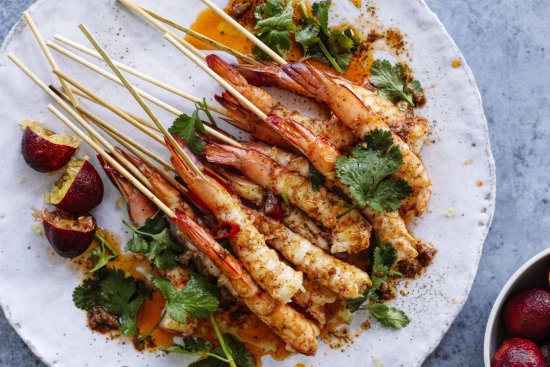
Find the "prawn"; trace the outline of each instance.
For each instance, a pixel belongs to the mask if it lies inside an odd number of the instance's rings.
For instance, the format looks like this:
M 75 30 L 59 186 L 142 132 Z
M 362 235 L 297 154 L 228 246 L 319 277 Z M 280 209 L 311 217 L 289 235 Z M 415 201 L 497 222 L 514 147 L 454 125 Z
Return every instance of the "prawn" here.
M 423 117 L 414 116 L 412 109 L 403 111 L 392 103 L 381 96 L 376 88 L 372 87 L 367 87 L 356 84 L 342 77 L 331 74 L 327 74 L 332 80 L 338 84 L 346 87 L 352 91 L 363 103 L 371 109 L 373 113 L 408 144 L 415 154 L 418 154 L 429 132 L 429 122 Z M 294 92 L 303 96 L 317 98 L 288 76 L 280 66 L 272 63 L 267 63 L 264 65 L 252 65 L 244 64 L 234 65 L 235 69 L 251 84 L 255 86 L 268 86 L 277 87 Z
M 202 254 L 203 264 L 210 274 L 217 277 L 235 298 L 239 299 L 286 343 L 287 349 L 308 355 L 316 354 L 317 345 L 318 327 L 290 306 L 276 300 L 258 287 L 252 278 L 235 258 L 208 234 L 204 228 L 191 218 L 194 214 L 188 204 L 182 206 L 183 201 L 177 190 L 164 180 L 161 176 L 138 159 L 130 155 L 127 155 L 146 177 L 150 179 L 155 192 L 163 194 L 159 198 L 167 205 L 175 210 L 176 216 L 170 219 L 177 227 L 179 236 L 183 237 L 188 247 L 193 251 Z M 181 274 L 168 274 L 175 281 L 183 281 Z
M 342 148 L 349 147 L 356 139 L 352 131 L 343 124 L 333 119 L 324 121 L 319 119 L 311 118 L 305 116 L 298 111 L 292 111 L 277 101 L 268 93 L 260 88 L 250 85 L 242 75 L 233 67 L 225 62 L 219 57 L 215 55 L 209 55 L 206 59 L 209 67 L 234 87 L 246 98 L 250 101 L 253 101 L 256 106 L 267 115 L 274 114 L 283 117 L 290 117 L 303 124 L 320 135 L 324 136 L 332 141 L 335 146 Z M 263 124 L 263 121 L 257 120 L 257 124 Z M 245 109 L 241 105 L 240 109 Z
M 175 151 L 168 141 L 167 145 L 172 154 L 172 162 L 179 175 L 184 181 L 191 192 L 202 201 L 216 217 L 220 223 L 232 223 L 239 226 L 239 231 L 229 241 L 232 247 L 244 266 L 258 284 L 276 299 L 284 303 L 289 302 L 292 297 L 302 286 L 302 273 L 295 271 L 290 267 L 281 262 L 276 252 L 268 247 L 265 243 L 264 237 L 258 232 L 248 217 L 242 210 L 239 200 L 232 195 L 216 180 L 208 176 L 203 179 L 198 177 Z M 200 163 L 196 162 L 197 166 L 202 167 Z M 190 150 L 188 155 L 192 156 Z M 186 145 L 181 141 L 182 146 Z
M 238 169 L 253 182 L 262 187 L 270 190 L 276 194 L 286 196 L 289 202 L 302 210 L 310 217 L 318 221 L 326 228 L 331 231 L 332 239 L 331 253 L 347 252 L 352 253 L 368 248 L 371 234 L 371 226 L 363 217 L 360 212 L 354 209 L 349 210 L 349 205 L 341 197 L 328 192 L 323 186 L 314 191 L 310 180 L 281 166 L 275 161 L 256 150 L 244 147 L 240 148 L 211 142 L 206 145 L 205 152 L 208 161 L 214 163 L 233 167 Z M 348 210 L 350 211 L 348 215 L 338 218 L 338 214 Z
M 419 158 L 399 136 L 392 132 L 386 124 L 347 87 L 337 83 L 325 74 L 308 64 L 298 63 L 291 63 L 283 68 L 293 79 L 313 94 L 326 103 L 336 116 L 354 132 L 357 137 L 364 138 L 373 130 L 380 129 L 391 132 L 394 142 L 400 149 L 403 157 L 403 163 L 395 176 L 406 181 L 411 186 L 413 193 L 402 202 L 401 211 L 406 214 L 411 213 L 418 216 L 426 210 L 431 193 L 430 187 L 431 181 L 423 164 Z
M 299 124 L 289 119 L 281 119 L 275 116 L 268 116 L 267 122 L 276 129 L 299 149 L 303 151 L 313 163 L 318 170 L 337 187 L 351 198 L 349 191 L 346 186 L 340 183 L 336 174 L 335 163 L 341 153 L 325 139 L 314 134 Z M 396 248 L 398 255 L 398 267 L 407 268 L 406 274 L 410 275 L 414 274 L 420 269 L 415 259 L 419 256 L 417 250 L 421 245 L 410 234 L 406 227 L 405 223 L 398 211 L 381 213 L 366 206 L 360 206 L 362 213 L 368 218 L 380 240 L 391 244 Z
M 360 297 L 368 287 L 372 284 L 367 273 L 326 253 L 301 236 L 293 232 L 281 223 L 259 212 L 247 208 L 247 213 L 252 219 L 255 226 L 266 238 L 266 242 L 276 249 L 284 257 L 312 280 L 329 289 L 344 299 L 351 299 Z

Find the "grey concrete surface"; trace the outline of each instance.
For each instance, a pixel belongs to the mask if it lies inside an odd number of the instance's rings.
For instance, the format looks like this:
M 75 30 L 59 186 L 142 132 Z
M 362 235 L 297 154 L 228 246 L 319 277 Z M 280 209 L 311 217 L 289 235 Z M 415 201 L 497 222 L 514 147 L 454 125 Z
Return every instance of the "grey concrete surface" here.
M 492 303 L 509 276 L 526 260 L 550 244 L 550 147 L 548 143 L 550 136 L 550 22 L 550 6 L 547 0 L 426 0 L 431 8 L 437 13 L 463 52 L 475 75 L 482 94 L 486 113 L 489 121 L 491 140 L 497 165 L 498 184 L 497 207 L 493 225 L 485 245 L 478 274 L 468 301 L 441 344 L 425 363 L 423 367 L 458 366 L 483 366 L 482 345 L 485 325 Z M 42 365 L 27 348 L 0 313 L 0 366 L 26 367 Z M 0 0 L 0 41 L 22 13 L 34 0 Z

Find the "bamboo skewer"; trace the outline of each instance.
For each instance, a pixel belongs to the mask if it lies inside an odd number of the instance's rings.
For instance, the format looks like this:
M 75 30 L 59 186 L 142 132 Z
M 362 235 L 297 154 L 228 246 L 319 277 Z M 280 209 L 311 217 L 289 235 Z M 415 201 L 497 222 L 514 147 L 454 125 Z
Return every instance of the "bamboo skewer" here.
M 150 165 L 148 158 L 142 158 L 141 156 L 145 155 L 156 161 L 164 167 L 164 168 L 175 172 L 175 171 L 171 164 L 164 160 L 148 149 L 138 144 L 134 141 L 105 121 L 98 117 L 90 111 L 79 105 L 76 109 L 85 115 L 112 137 L 114 139 L 118 142 L 123 145 L 139 158 L 143 160 L 146 164 Z M 63 98 L 68 99 L 67 95 L 56 88 L 50 85 L 50 89 Z M 136 149 L 141 153 L 134 153 Z
M 58 65 L 46 44 L 44 39 L 38 29 L 28 10 L 23 12 L 23 16 L 43 52 L 47 60 L 54 71 L 59 69 Z M 77 106 L 77 101 L 75 97 L 72 93 L 68 93 L 69 102 L 73 107 Z M 66 82 L 60 79 L 60 81 L 63 87 L 66 87 Z
M 83 91 L 73 86 L 69 86 L 74 94 L 99 106 L 106 108 L 125 120 L 125 116 L 129 116 L 138 123 L 154 131 L 158 131 L 158 128 L 153 124 L 148 121 L 137 116 L 112 104 L 109 103 L 100 98 L 100 99 L 93 98 L 97 96 L 95 93 L 89 94 L 85 92 L 90 92 L 89 90 Z
M 165 144 L 163 139 L 152 131 L 150 129 L 156 129 L 156 131 L 160 131 L 156 127 L 148 125 L 149 129 L 145 127 L 140 123 L 136 121 L 130 116 L 123 111 L 112 105 L 109 109 L 126 121 L 132 125 L 139 129 L 144 133 L 159 143 L 164 146 Z M 65 74 L 59 71 L 55 71 L 56 75 L 65 80 L 72 85 L 95 100 L 97 101 L 97 103 L 103 106 L 111 105 L 105 101 L 78 82 Z
M 140 191 L 158 206 L 164 213 L 170 217 L 175 217 L 175 213 L 166 205 L 160 200 L 143 184 L 107 153 L 87 135 L 81 130 L 56 108 L 52 104 L 48 105 L 48 110 L 58 118 L 72 130 L 104 159 L 127 179 Z
M 234 97 L 238 99 L 241 104 L 257 115 L 260 119 L 264 121 L 267 119 L 267 115 L 247 99 L 230 84 L 212 70 L 198 58 L 192 53 L 187 49 L 176 41 L 171 35 L 165 34 L 165 38 L 183 53 L 192 61 L 209 75 L 215 80 L 223 87 L 231 93 Z
M 168 28 L 163 24 L 154 19 L 153 17 L 143 10 L 132 1 L 128 0 L 117 0 L 129 9 L 144 18 L 153 25 L 157 28 L 164 33 L 167 33 L 173 35 L 175 39 L 178 39 L 178 42 L 188 48 L 196 55 L 203 58 L 204 56 L 198 49 L 182 38 L 178 38 L 177 35 Z
M 202 102 L 202 100 L 157 79 L 151 76 L 141 72 L 136 69 L 116 61 L 112 62 L 122 70 L 127 72 L 162 89 L 163 89 L 181 97 L 194 103 Z M 60 35 L 56 35 L 54 38 L 60 42 L 61 42 L 99 60 L 103 61 L 100 54 L 95 51 L 69 39 Z M 207 104 L 208 108 L 213 111 L 222 115 L 227 115 L 227 111 L 215 105 Z M 67 50 L 56 44 L 49 41 L 48 45 L 57 51 L 63 53 L 65 56 L 70 57 L 68 52 L 62 52 Z
M 183 26 L 152 11 L 142 6 L 139 7 L 146 12 L 151 16 L 156 19 L 199 40 L 219 50 L 227 53 L 250 64 L 257 65 L 262 65 L 261 63 L 250 57 L 239 52 L 224 45 L 219 42 L 205 36 L 189 28 Z
M 123 82 L 113 74 L 108 72 L 71 52 L 51 42 L 48 42 L 48 46 L 57 51 L 70 58 L 91 70 L 120 85 L 125 86 Z M 176 116 L 183 114 L 183 112 L 164 102 L 139 88 L 133 87 L 133 88 L 140 96 Z M 238 142 L 228 139 L 227 137 L 208 126 L 205 126 L 207 133 L 231 145 L 240 146 Z
M 184 159 L 189 166 L 200 179 L 205 179 L 204 175 L 192 160 L 168 131 L 158 118 L 132 86 L 106 53 L 92 35 L 82 23 L 79 27 L 86 37 L 101 55 L 105 61 L 135 99 L 155 124 L 159 128 L 181 158 Z
M 60 97 L 55 93 L 27 67 L 16 57 L 13 54 L 9 53 L 8 58 L 13 62 L 34 82 L 77 121 L 93 136 L 99 141 L 96 145 L 102 144 L 108 149 L 119 159 L 126 164 L 128 164 L 129 169 L 141 180 L 144 180 L 145 183 L 148 182 L 144 175 L 123 156 L 116 152 L 110 143 L 93 129 L 91 125 L 75 110 Z
M 219 16 L 227 22 L 244 35 L 244 36 L 261 49 L 267 54 L 275 61 L 281 65 L 286 65 L 287 61 L 267 46 L 248 30 L 235 20 L 226 13 L 219 7 L 210 0 L 200 0 L 211 9 Z

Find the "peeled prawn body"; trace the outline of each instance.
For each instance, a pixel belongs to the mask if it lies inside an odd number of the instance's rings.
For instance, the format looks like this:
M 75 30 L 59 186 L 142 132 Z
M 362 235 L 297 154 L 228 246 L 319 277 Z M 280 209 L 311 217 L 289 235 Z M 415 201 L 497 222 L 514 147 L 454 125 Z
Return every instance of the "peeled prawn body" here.
M 329 193 L 322 186 L 315 192 L 310 180 L 281 166 L 272 159 L 253 149 L 240 148 L 214 143 L 208 143 L 205 149 L 206 159 L 213 163 L 231 166 L 238 169 L 252 181 L 260 186 L 268 189 L 279 195 L 285 195 L 292 204 L 304 211 L 307 215 L 316 220 L 332 233 L 332 246 L 331 251 L 335 253 L 342 252 L 354 253 L 369 247 L 371 226 L 357 210 L 352 210 L 346 215 L 340 218 L 338 216 L 349 209 L 349 205 L 336 195 Z
M 188 187 L 212 212 L 220 223 L 225 222 L 237 224 L 240 228 L 237 234 L 230 239 L 231 246 L 243 264 L 258 284 L 276 299 L 284 303 L 289 302 L 293 295 L 302 288 L 302 274 L 295 271 L 290 267 L 280 261 L 276 252 L 267 246 L 263 237 L 257 230 L 246 214 L 242 211 L 239 201 L 229 193 L 216 181 L 208 176 L 203 179 L 198 177 L 173 150 L 173 162 L 177 172 L 186 183 Z
M 309 64 L 293 63 L 283 68 L 293 79 L 318 98 L 324 101 L 339 119 L 345 124 L 352 129 L 356 136 L 360 138 L 366 137 L 370 132 L 376 129 L 391 131 L 385 123 L 348 88 L 337 83 L 329 77 Z M 401 203 L 401 211 L 407 215 L 411 213 L 415 215 L 420 215 L 426 210 L 431 193 L 431 181 L 423 164 L 419 158 L 399 136 L 392 132 L 393 139 L 395 144 L 400 148 L 403 158 L 403 164 L 395 176 L 404 180 L 411 186 L 413 193 Z
M 367 273 L 326 253 L 301 236 L 293 232 L 281 223 L 259 212 L 248 208 L 247 212 L 253 220 L 255 226 L 266 238 L 267 243 L 280 252 L 284 257 L 312 280 L 331 290 L 342 298 L 347 299 L 360 297 L 371 283 L 370 279 Z
M 267 120 L 268 122 L 307 156 L 316 168 L 329 180 L 351 198 L 352 197 L 345 185 L 341 184 L 336 174 L 335 163 L 341 153 L 325 139 L 314 134 L 299 124 L 289 119 L 281 119 L 275 116 L 270 116 Z M 392 212 L 381 213 L 366 206 L 362 206 L 361 211 L 369 220 L 373 227 L 375 232 L 380 240 L 384 242 L 390 243 L 396 248 L 399 261 L 414 262 L 418 254 L 417 249 L 417 242 L 409 233 L 401 216 L 398 211 Z

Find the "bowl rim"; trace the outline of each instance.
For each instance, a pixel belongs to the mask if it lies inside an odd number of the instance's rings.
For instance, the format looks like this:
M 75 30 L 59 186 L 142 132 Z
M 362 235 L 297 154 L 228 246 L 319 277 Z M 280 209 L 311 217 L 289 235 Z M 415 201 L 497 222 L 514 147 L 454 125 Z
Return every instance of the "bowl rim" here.
M 490 346 L 492 330 L 495 322 L 496 317 L 501 308 L 503 300 L 508 294 L 512 286 L 521 275 L 532 265 L 543 258 L 550 255 L 550 248 L 547 248 L 535 255 L 523 264 L 508 280 L 500 292 L 494 303 L 486 325 L 484 339 L 484 363 L 486 367 L 490 367 L 491 365 Z

